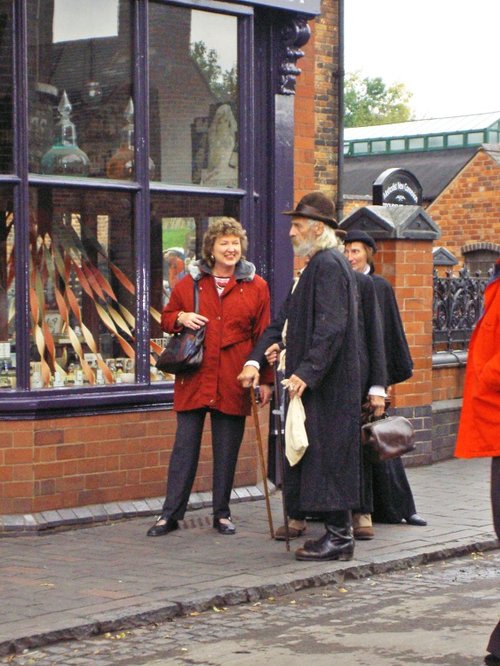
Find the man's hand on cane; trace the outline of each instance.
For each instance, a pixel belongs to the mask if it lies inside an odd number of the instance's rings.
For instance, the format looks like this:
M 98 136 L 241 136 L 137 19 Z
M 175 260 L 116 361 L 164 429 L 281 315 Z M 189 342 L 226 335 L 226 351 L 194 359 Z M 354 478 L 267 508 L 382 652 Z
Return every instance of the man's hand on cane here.
M 259 404 L 261 408 L 268 404 L 270 402 L 272 395 L 272 386 L 265 384 L 259 385 L 259 378 L 260 374 L 258 369 L 252 365 L 244 365 L 242 372 L 238 375 L 237 379 L 245 389 L 252 387 L 255 389 L 259 386 Z

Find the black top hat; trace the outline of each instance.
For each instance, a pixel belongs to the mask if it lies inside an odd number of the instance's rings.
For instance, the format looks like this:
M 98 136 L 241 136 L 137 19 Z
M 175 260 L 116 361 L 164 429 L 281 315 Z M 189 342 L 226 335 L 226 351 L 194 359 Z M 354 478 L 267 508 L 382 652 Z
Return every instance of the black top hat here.
M 360 242 L 365 244 L 372 248 L 375 253 L 377 251 L 377 247 L 375 241 L 369 234 L 362 230 L 349 230 L 344 240 L 344 244 L 348 244 L 354 242 Z
M 320 191 L 314 191 L 302 197 L 294 210 L 288 211 L 283 211 L 283 215 L 288 215 L 294 217 L 302 217 L 323 222 L 344 235 L 343 230 L 338 229 L 338 225 L 335 216 L 335 207 L 333 201 Z

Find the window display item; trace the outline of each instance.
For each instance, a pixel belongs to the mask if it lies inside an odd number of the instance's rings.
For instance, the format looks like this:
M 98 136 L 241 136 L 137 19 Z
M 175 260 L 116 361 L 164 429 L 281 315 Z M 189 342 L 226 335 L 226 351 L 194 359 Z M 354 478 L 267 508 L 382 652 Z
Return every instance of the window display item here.
M 58 106 L 58 111 L 61 117 L 56 127 L 56 135 L 54 145 L 42 156 L 41 167 L 42 173 L 46 174 L 67 175 L 77 175 L 84 176 L 88 175 L 90 163 L 89 159 L 86 153 L 78 147 L 76 139 L 76 129 L 70 118 L 72 106 L 65 90 Z

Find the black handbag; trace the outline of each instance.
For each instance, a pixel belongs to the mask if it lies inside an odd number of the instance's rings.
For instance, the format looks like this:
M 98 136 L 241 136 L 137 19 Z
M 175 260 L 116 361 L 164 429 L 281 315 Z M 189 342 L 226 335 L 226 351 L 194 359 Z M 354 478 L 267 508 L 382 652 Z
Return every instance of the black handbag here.
M 199 330 L 195 330 L 185 327 L 179 332 L 172 335 L 169 339 L 165 347 L 156 362 L 156 368 L 165 373 L 175 374 L 182 373 L 191 372 L 199 368 L 203 359 L 204 342 L 206 330 L 206 326 L 202 326 Z M 198 282 L 194 280 L 194 312 L 198 312 L 199 304 Z
M 363 446 L 368 447 L 370 460 L 375 463 L 397 458 L 415 449 L 415 433 L 412 424 L 407 418 L 400 416 L 389 416 L 385 415 L 381 418 L 364 424 L 361 428 L 361 439 Z

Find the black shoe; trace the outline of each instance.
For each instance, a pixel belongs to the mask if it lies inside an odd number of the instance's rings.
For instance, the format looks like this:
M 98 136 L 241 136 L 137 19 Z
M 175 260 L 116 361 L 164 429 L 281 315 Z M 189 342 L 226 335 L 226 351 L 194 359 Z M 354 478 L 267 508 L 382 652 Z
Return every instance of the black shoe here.
M 425 526 L 427 525 L 427 521 L 425 520 L 417 514 L 415 513 L 405 519 L 407 524 L 417 526 Z
M 306 541 L 303 547 L 298 549 L 295 553 L 296 560 L 303 561 L 348 560 L 352 559 L 354 551 L 354 540 L 351 528 L 340 529 L 327 525 L 327 531 L 320 539 L 315 541 L 311 540 Z
M 221 522 L 221 519 L 217 518 L 213 518 L 213 526 L 220 534 L 225 535 L 235 535 L 236 531 L 235 525 L 231 521 L 231 517 L 225 518 L 231 522 L 225 523 Z
M 486 664 L 490 666 L 496 665 L 500 665 L 500 657 L 498 657 L 493 654 L 489 654 L 485 656 L 484 660 L 484 664 Z
M 178 529 L 179 525 L 178 521 L 171 518 L 161 516 L 157 520 L 155 524 L 147 531 L 147 536 L 153 537 L 160 536 L 167 534 Z M 163 520 L 167 521 L 162 524 L 158 523 Z

